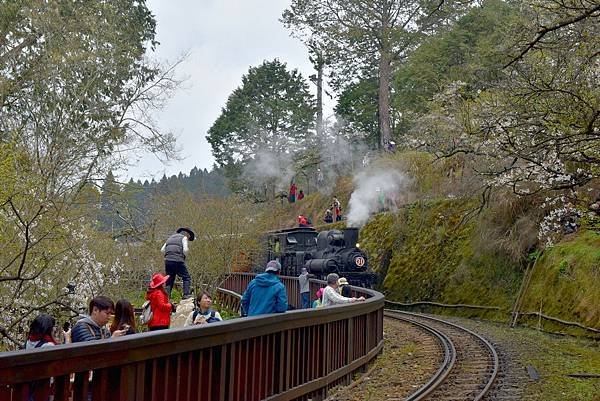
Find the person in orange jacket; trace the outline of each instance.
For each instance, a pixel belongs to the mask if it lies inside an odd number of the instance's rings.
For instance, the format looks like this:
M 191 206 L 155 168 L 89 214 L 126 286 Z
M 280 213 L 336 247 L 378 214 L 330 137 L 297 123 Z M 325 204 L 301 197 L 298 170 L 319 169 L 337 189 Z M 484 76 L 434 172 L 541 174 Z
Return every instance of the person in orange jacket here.
M 299 215 L 297 219 L 300 228 L 301 227 L 310 227 L 310 223 L 309 222 L 303 215 Z
M 168 329 L 170 325 L 170 316 L 175 310 L 175 305 L 169 302 L 167 293 L 166 293 L 164 284 L 169 280 L 169 275 L 164 275 L 156 272 L 153 276 L 149 284 L 149 288 L 146 294 L 145 298 L 150 301 L 150 305 L 152 312 L 152 316 L 148 324 L 149 331 Z

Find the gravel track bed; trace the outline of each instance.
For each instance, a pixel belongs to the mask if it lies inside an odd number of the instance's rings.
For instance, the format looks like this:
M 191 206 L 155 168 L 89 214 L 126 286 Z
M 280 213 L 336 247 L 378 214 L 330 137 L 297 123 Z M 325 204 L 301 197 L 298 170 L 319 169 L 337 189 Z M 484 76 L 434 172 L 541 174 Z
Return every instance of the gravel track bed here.
M 442 361 L 441 348 L 436 339 L 421 329 L 407 323 L 384 318 L 384 350 L 372 367 L 369 371 L 369 375 L 358 378 L 359 382 L 352 387 L 340 387 L 331 391 L 327 400 L 356 401 L 402 400 L 423 385 L 435 373 Z
M 457 327 L 438 321 L 430 320 L 424 317 L 410 316 L 410 319 L 434 328 L 448 336 L 456 348 L 456 361 L 454 367 L 444 382 L 424 399 L 442 401 L 467 401 L 475 399 L 483 390 L 492 377 L 494 368 L 494 358 L 489 348 L 476 336 Z
M 566 336 L 552 336 L 527 328 L 510 329 L 506 324 L 456 317 L 431 315 L 441 319 L 458 324 L 484 336 L 495 347 L 500 359 L 499 373 L 489 393 L 484 397 L 484 401 L 600 401 L 600 378 L 581 379 L 569 377 L 568 374 L 583 373 L 600 374 L 600 343 Z M 406 323 L 384 319 L 384 351 L 374 364 L 368 376 L 359 377 L 358 383 L 331 391 L 328 400 L 402 400 L 423 385 L 435 372 L 441 362 L 439 344 L 428 335 Z M 531 379 L 526 367 L 534 367 L 540 376 L 537 380 Z

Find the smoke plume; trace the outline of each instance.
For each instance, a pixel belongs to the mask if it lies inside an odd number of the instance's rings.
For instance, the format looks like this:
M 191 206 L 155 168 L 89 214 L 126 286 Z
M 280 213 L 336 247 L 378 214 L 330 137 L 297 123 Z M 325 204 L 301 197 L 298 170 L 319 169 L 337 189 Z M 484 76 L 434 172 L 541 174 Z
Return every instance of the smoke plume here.
M 293 155 L 283 152 L 277 153 L 267 150 L 261 150 L 256 153 L 253 159 L 244 166 L 243 173 L 243 177 L 247 180 L 258 186 L 269 185 L 275 185 L 276 190 L 287 190 L 291 180 L 295 174 L 293 166 Z
M 349 202 L 348 225 L 355 227 L 362 227 L 368 220 L 371 214 L 378 212 L 384 209 L 393 211 L 404 201 L 411 181 L 409 177 L 396 170 L 380 168 L 373 168 L 358 173 L 354 178 L 354 189 Z
M 265 146 L 260 150 L 244 165 L 242 177 L 257 190 L 261 191 L 267 187 L 277 192 L 283 191 L 287 192 L 294 177 L 299 184 L 306 185 L 306 180 L 312 193 L 316 189 L 324 195 L 331 195 L 340 176 L 349 175 L 361 168 L 363 159 L 368 150 L 368 146 L 359 140 L 361 136 L 357 134 L 343 133 L 344 124 L 338 116 L 332 123 L 326 121 L 324 129 L 321 135 L 317 137 L 316 133 L 312 132 L 300 143 L 290 142 L 288 151 L 279 151 Z M 263 143 L 268 143 L 267 137 L 256 133 Z M 318 179 L 319 174 L 322 179 Z

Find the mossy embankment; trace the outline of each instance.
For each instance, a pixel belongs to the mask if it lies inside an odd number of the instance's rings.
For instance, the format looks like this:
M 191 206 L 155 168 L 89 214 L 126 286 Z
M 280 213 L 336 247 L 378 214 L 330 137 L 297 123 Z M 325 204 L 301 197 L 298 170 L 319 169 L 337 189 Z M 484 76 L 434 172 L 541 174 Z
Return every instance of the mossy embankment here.
M 524 295 L 521 311 L 528 312 L 538 312 L 564 320 L 577 322 L 589 327 L 600 329 L 600 233 L 590 230 L 581 230 L 564 238 L 561 242 L 543 252 L 535 265 L 530 282 Z M 550 322 L 533 319 L 529 319 L 529 324 L 539 324 L 544 328 L 551 331 L 564 330 L 562 325 Z M 582 331 L 578 329 L 568 329 L 569 333 L 577 334 Z
M 464 162 L 459 159 L 450 159 L 434 164 L 431 155 L 417 152 L 406 152 L 385 156 L 375 161 L 373 168 L 402 170 L 410 177 L 411 184 L 404 195 L 403 204 L 397 211 L 374 214 L 361 230 L 359 242 L 368 255 L 371 268 L 383 277 L 379 287 L 389 300 L 402 302 L 431 301 L 452 304 L 466 304 L 499 307 L 498 312 L 469 309 L 425 309 L 431 312 L 485 317 L 508 322 L 527 270 L 539 254 L 538 232 L 543 211 L 537 198 L 519 198 L 510 193 L 497 190 L 485 197 L 485 206 L 481 205 L 482 198 L 460 195 L 478 193 L 478 177 L 470 176 Z M 519 310 L 523 312 L 541 312 L 546 315 L 600 329 L 600 235 L 584 226 L 577 233 L 566 236 L 557 244 L 541 253 L 524 293 Z M 343 177 L 331 188 L 320 188 L 294 204 L 278 203 L 272 213 L 273 229 L 295 226 L 298 214 L 310 217 L 317 229 L 342 228 L 345 222 L 325 225 L 322 221 L 324 212 L 335 194 L 346 210 L 354 187 L 351 177 Z M 589 331 L 576 329 L 531 317 L 522 316 L 519 321 L 551 331 L 590 335 Z
M 475 200 L 440 200 L 425 202 L 416 202 L 400 209 L 397 213 L 380 214 L 371 219 L 361 232 L 361 244 L 370 257 L 371 266 L 384 277 L 381 287 L 389 300 L 407 302 L 424 300 L 455 304 L 459 303 L 479 305 L 496 306 L 509 311 L 518 290 L 523 270 L 521 263 L 498 250 L 481 245 L 484 240 L 478 227 L 481 223 L 479 218 L 469 218 L 468 213 L 477 207 Z
M 487 317 L 507 321 L 516 299 L 527 267 L 534 259 L 531 221 L 523 222 L 531 211 L 523 207 L 508 215 L 493 205 L 479 214 L 470 213 L 477 207 L 477 200 L 446 200 L 411 203 L 394 213 L 385 213 L 374 216 L 361 231 L 361 245 L 370 257 L 370 265 L 384 277 L 380 287 L 389 300 L 402 302 L 431 301 L 452 304 L 465 304 L 500 307 L 500 311 L 496 312 L 461 309 L 456 310 L 428 309 L 435 312 Z M 600 328 L 600 234 L 583 229 L 543 252 L 536 262 L 519 310 L 523 312 L 539 312 L 562 320 L 576 322 L 592 328 Z M 519 321 L 548 331 L 589 335 L 593 333 L 535 317 L 522 316 Z M 499 224 L 498 215 L 504 215 L 507 219 Z

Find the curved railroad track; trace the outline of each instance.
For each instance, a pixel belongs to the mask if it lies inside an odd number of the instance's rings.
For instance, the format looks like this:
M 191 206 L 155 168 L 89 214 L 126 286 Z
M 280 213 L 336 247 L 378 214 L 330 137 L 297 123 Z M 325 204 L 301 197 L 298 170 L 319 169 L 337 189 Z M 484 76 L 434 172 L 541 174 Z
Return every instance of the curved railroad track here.
M 492 387 L 499 371 L 499 357 L 493 346 L 483 337 L 461 326 L 425 315 L 386 309 L 385 317 L 406 322 L 417 326 L 435 337 L 443 355 L 441 364 L 431 379 L 403 401 L 433 400 L 476 401 L 483 400 L 486 395 Z

